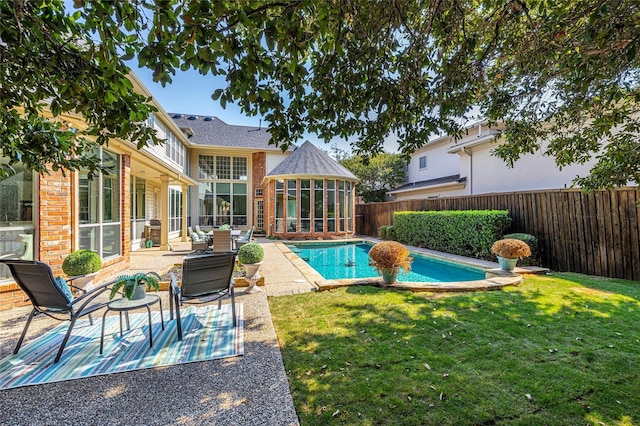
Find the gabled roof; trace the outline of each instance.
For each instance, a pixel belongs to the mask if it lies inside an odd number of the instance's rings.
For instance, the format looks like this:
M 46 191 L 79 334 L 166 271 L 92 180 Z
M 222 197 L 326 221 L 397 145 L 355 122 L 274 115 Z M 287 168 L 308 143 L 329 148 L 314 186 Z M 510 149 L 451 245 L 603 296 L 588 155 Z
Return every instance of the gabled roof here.
M 281 149 L 273 145 L 269 145 L 270 133 L 265 129 L 248 126 L 229 125 L 216 117 L 191 115 L 176 113 L 168 113 L 173 120 L 188 136 L 188 140 L 193 144 L 207 146 L 229 147 L 279 151 Z
M 313 176 L 332 177 L 350 180 L 358 180 L 358 178 L 351 172 L 310 142 L 306 141 L 269 173 L 266 178 L 277 176 L 293 175 L 302 176 Z

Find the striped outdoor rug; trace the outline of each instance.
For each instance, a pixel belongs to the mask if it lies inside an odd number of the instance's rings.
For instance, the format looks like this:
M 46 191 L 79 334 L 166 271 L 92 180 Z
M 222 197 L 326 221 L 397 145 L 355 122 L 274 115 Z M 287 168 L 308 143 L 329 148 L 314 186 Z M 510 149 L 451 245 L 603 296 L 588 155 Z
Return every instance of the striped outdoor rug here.
M 159 311 L 152 311 L 153 337 L 153 348 L 149 347 L 148 318 L 146 311 L 129 314 L 131 329 L 120 336 L 118 315 L 107 315 L 105 328 L 104 351 L 100 356 L 101 314 L 94 315 L 94 326 L 90 325 L 88 319 L 78 321 L 60 360 L 57 364 L 52 363 L 69 324 L 65 322 L 22 347 L 17 355 L 10 356 L 0 361 L 0 389 L 5 389 L 150 368 L 244 355 L 243 328 L 243 304 L 236 303 L 237 327 L 232 326 L 231 304 L 223 304 L 219 311 L 216 304 L 204 307 L 189 306 L 181 311 L 183 339 L 180 343 L 177 339 L 176 320 L 170 321 L 168 311 L 164 311 L 165 331 L 161 327 Z

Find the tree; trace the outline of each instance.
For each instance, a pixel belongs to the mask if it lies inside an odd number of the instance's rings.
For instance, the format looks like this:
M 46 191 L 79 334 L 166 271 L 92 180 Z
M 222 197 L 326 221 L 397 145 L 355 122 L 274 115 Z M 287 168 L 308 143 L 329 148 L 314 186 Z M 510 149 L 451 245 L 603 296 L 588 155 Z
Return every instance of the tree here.
M 194 69 L 204 74 L 225 75 L 228 83 L 211 95 L 223 105 L 234 101 L 249 115 L 262 114 L 268 122 L 273 141 L 284 149 L 310 131 L 329 141 L 336 136 L 351 140 L 356 155 L 381 153 L 385 136 L 396 134 L 401 152 L 407 155 L 424 144 L 436 133 L 462 134 L 460 119 L 476 107 L 492 123 L 503 121 L 505 142 L 495 152 L 511 165 L 520 155 L 542 149 L 557 160 L 558 167 L 587 161 L 597 154 L 599 161 L 589 177 L 575 181 L 587 189 L 622 185 L 631 180 L 640 181 L 639 108 L 639 75 L 640 11 L 636 0 L 430 0 L 291 0 L 286 2 L 274 0 L 141 0 L 133 3 L 102 0 L 75 0 L 75 16 L 60 14 L 62 0 L 18 0 L 0 5 L 2 62 L 16 64 L 1 80 L 3 93 L 14 94 L 2 104 L 2 135 L 16 134 L 5 154 L 20 150 L 30 127 L 7 113 L 21 101 L 28 106 L 54 96 L 54 113 L 70 107 L 88 115 L 97 135 L 99 125 L 111 134 L 130 133 L 135 141 L 143 141 L 149 136 L 136 124 L 148 109 L 137 109 L 146 102 L 124 92 L 122 78 L 126 70 L 122 61 L 137 57 L 140 65 L 153 69 L 155 80 L 168 84 L 176 70 Z M 117 129 L 124 111 L 136 111 Z M 34 76 L 25 80 L 20 69 L 28 69 Z M 70 81 L 64 74 L 81 76 Z M 44 80 L 47 89 L 37 89 Z M 52 155 L 44 152 L 38 160 Z
M 406 178 L 405 164 L 401 155 L 388 153 L 380 153 L 370 158 L 366 158 L 358 155 L 342 157 L 339 161 L 342 165 L 356 175 L 360 180 L 356 185 L 356 195 L 362 196 L 365 202 L 376 202 L 385 201 L 386 192 L 395 188 L 404 182 Z
M 139 148 L 148 142 L 159 143 L 159 139 L 144 123 L 150 112 L 156 110 L 145 97 L 135 93 L 127 76 L 128 70 L 117 47 L 121 38 L 116 35 L 112 41 L 104 40 L 102 45 L 95 45 L 90 36 L 88 23 L 78 22 L 79 14 L 71 16 L 66 13 L 61 1 L 16 1 L 0 1 L 0 60 L 2 64 L 0 75 L 0 130 L 1 154 L 8 157 L 11 164 L 19 161 L 37 172 L 46 173 L 49 165 L 54 169 L 73 170 L 87 167 L 93 175 L 99 168 L 99 159 L 95 154 L 95 146 L 107 143 L 110 138 L 121 138 L 135 142 Z M 82 129 L 72 128 L 59 117 L 67 113 L 81 113 L 89 126 Z M 12 168 L 0 168 L 0 176 L 11 174 Z M 45 114 L 46 109 L 55 119 L 49 119 Z

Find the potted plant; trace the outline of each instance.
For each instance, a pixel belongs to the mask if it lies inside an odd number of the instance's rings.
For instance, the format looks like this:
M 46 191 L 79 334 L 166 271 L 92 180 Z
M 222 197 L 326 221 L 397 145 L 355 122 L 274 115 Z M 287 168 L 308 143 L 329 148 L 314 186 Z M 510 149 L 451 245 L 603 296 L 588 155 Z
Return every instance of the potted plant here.
M 497 240 L 491 247 L 491 252 L 497 256 L 498 262 L 503 270 L 510 272 L 514 270 L 518 260 L 524 257 L 527 257 L 531 255 L 530 247 L 523 241 L 515 239 L 508 239 Z
M 369 252 L 370 265 L 375 267 L 377 272 L 382 275 L 383 282 L 387 284 L 393 283 L 397 280 L 397 276 L 401 268 L 406 272 L 410 269 L 413 258 L 409 256 L 410 252 L 404 245 L 395 241 L 384 241 L 374 245 Z
M 69 279 L 73 281 L 74 286 L 87 290 L 90 288 L 94 278 L 102 266 L 102 263 L 99 255 L 95 252 L 82 249 L 71 253 L 63 260 L 62 269 Z
M 146 290 L 159 290 L 159 282 L 161 278 L 157 273 L 153 272 L 144 273 L 140 272 L 132 275 L 123 275 L 117 278 L 112 285 L 109 299 L 113 299 L 120 289 L 124 297 L 130 300 L 134 300 L 143 299 L 146 295 Z
M 247 288 L 246 293 L 258 292 L 262 290 L 255 286 L 260 277 L 259 274 L 259 269 L 262 264 L 264 256 L 264 249 L 259 243 L 252 242 L 242 246 L 238 252 L 238 259 L 242 265 L 244 265 L 246 272 L 246 279 L 249 283 L 249 287 Z

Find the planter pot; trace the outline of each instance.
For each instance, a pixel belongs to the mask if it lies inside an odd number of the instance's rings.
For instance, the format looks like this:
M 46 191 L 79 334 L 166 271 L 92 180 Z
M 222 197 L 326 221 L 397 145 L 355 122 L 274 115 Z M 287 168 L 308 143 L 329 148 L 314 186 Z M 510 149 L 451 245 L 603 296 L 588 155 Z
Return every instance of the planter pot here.
M 142 299 L 146 297 L 146 285 L 138 285 L 135 290 L 130 300 L 138 300 Z
M 243 264 L 245 268 L 246 272 L 245 280 L 249 283 L 249 285 L 244 293 L 250 293 L 263 291 L 259 287 L 255 286 L 260 278 L 261 278 L 259 274 L 259 269 L 263 262 L 251 264 Z
M 72 281 L 72 285 L 87 291 L 91 290 L 93 288 L 93 284 L 94 278 L 99 274 L 96 271 L 95 273 L 70 277 L 68 278 Z
M 399 272 L 399 268 L 384 268 L 386 269 L 381 269 L 382 277 L 383 282 L 386 284 L 391 284 L 396 282 L 397 280 L 397 276 Z
M 513 259 L 509 258 L 503 258 L 499 256 L 497 256 L 498 262 L 501 268 L 502 269 L 509 272 L 513 272 L 516 266 L 518 259 L 516 258 Z

